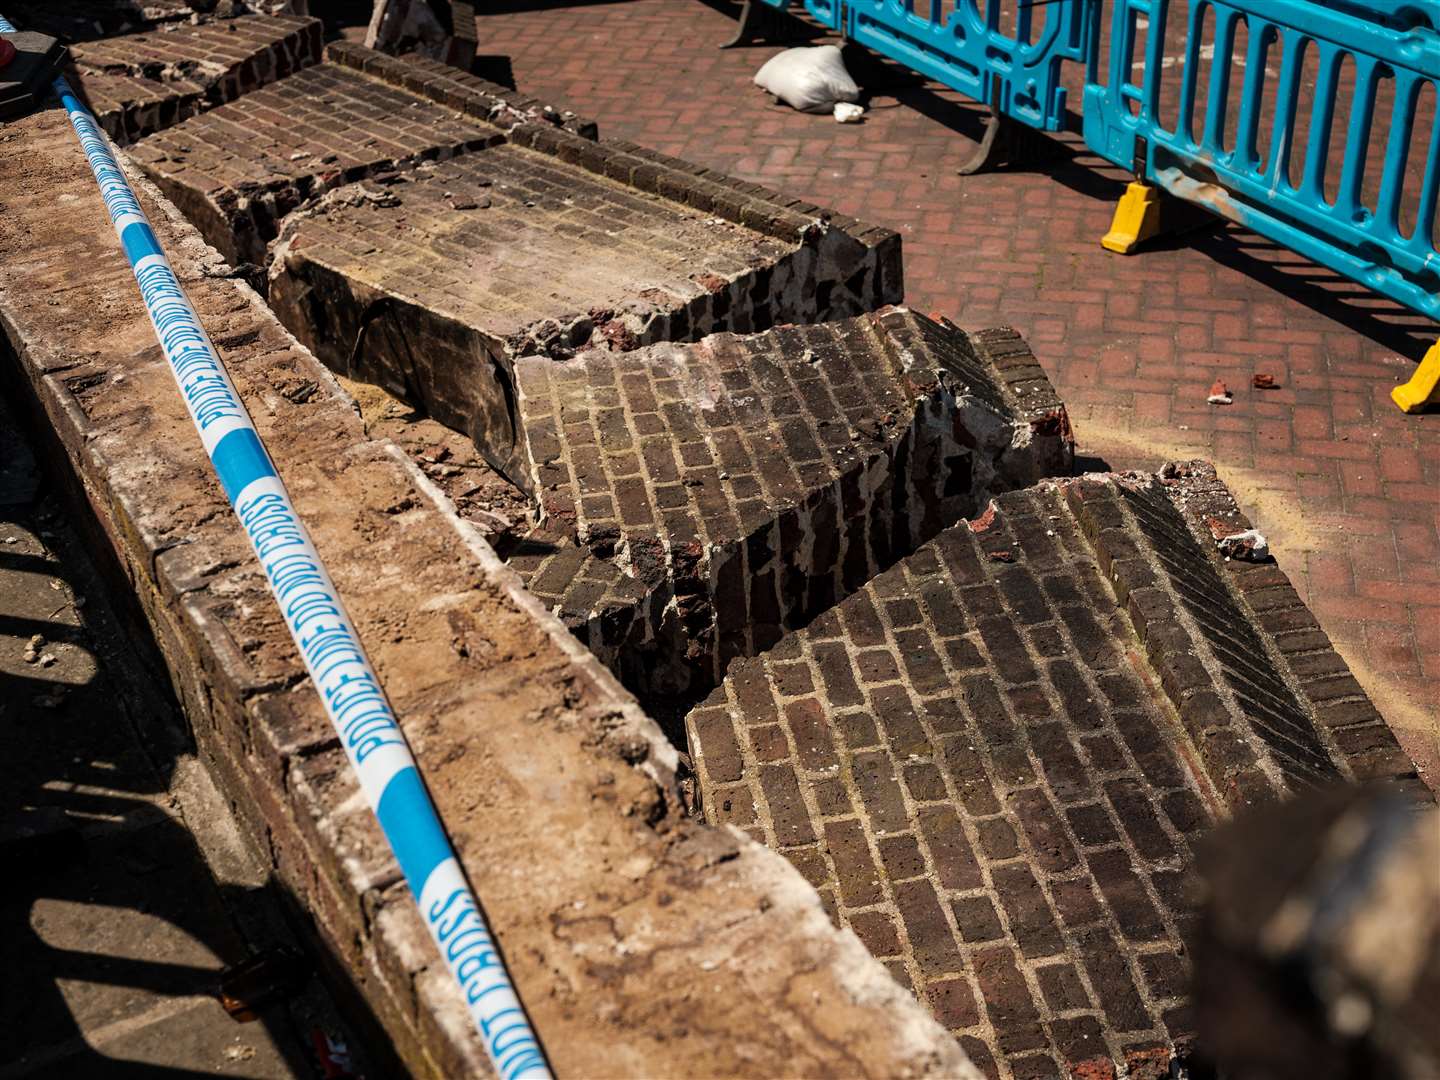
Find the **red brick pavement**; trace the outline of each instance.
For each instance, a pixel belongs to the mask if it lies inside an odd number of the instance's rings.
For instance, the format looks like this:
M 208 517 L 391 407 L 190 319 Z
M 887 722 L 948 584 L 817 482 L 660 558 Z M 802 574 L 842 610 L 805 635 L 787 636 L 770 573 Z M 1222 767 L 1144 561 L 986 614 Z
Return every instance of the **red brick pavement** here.
M 1072 411 L 1083 450 L 1113 467 L 1147 467 L 1179 455 L 1208 456 L 1274 546 L 1315 612 L 1433 786 L 1440 778 L 1435 681 L 1440 678 L 1440 415 L 1406 417 L 1391 405 L 1388 391 L 1411 373 L 1435 326 L 1241 229 L 1216 228 L 1127 259 L 1099 247 L 1124 178 L 1068 137 L 1058 159 L 1036 168 L 965 177 L 955 171 L 973 152 L 981 112 L 952 93 L 894 81 L 878 86 L 865 124 L 848 125 L 774 106 L 749 80 L 779 45 L 717 51 L 734 29 L 734 13 L 691 0 L 655 0 L 546 7 L 510 0 L 480 18 L 480 52 L 508 56 L 523 90 L 598 119 L 602 135 L 625 137 L 902 231 L 909 303 L 973 327 L 1009 322 L 1028 337 Z M 1217 376 L 1236 392 L 1233 406 L 1209 406 L 1204 399 Z M 1251 375 L 1275 374 L 1281 390 L 1251 391 Z

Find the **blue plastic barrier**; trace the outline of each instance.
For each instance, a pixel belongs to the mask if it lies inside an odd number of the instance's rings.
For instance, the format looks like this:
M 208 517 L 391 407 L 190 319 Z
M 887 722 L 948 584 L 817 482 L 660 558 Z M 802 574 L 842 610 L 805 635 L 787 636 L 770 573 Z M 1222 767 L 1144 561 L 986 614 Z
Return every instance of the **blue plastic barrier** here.
M 521 1005 L 488 926 L 428 794 L 409 747 L 342 602 L 220 358 L 161 247 L 103 131 L 63 77 L 52 84 L 95 177 L 108 216 L 131 268 L 158 340 L 212 467 L 260 564 L 302 660 L 443 958 L 458 984 L 500 1080 L 545 1080 L 551 1075 L 542 1050 Z M 16 28 L 0 15 L 0 33 L 13 33 Z
M 1017 8 L 1013 35 L 1001 30 L 1001 0 L 912 0 L 877 0 L 802 0 L 806 12 L 818 22 L 887 57 L 991 107 L 999 114 L 1042 130 L 1063 131 L 1066 120 L 1066 91 L 1060 81 L 1063 63 L 1084 60 L 1099 0 L 1021 0 Z M 785 11 L 792 0 L 763 0 L 769 7 Z M 1035 11 L 1042 12 L 1037 35 Z
M 844 0 L 844 31 L 849 38 L 995 109 L 1000 114 L 1040 130 L 1059 131 L 1066 126 L 1066 89 L 1060 84 L 1063 64 L 1084 59 L 1097 7 L 1095 0 L 1061 0 L 1043 5 L 1023 0 L 1016 9 L 1014 34 L 1006 34 L 1000 27 L 1001 6 L 998 0 L 913 0 L 913 10 L 907 0 Z M 1037 9 L 1043 18 L 1038 33 L 1034 22 Z
M 1172 0 L 1114 0 L 1107 81 L 1089 75 L 1084 98 L 1084 135 L 1089 148 L 1184 200 L 1202 205 L 1431 318 L 1440 318 L 1440 259 L 1433 236 L 1440 167 L 1440 123 L 1415 137 L 1416 107 L 1425 84 L 1440 90 L 1440 5 L 1434 0 L 1332 0 L 1327 6 L 1307 0 L 1196 0 L 1191 4 L 1182 57 L 1166 62 L 1162 52 Z M 1398 217 L 1408 162 L 1423 152 L 1415 226 L 1406 236 Z M 1304 54 L 1318 59 L 1316 85 L 1304 146 L 1296 143 Z M 1362 192 L 1371 137 L 1385 138 L 1384 159 L 1372 203 L 1366 206 Z M 1333 134 L 1344 140 L 1333 202 L 1324 191 Z M 1179 103 L 1173 130 L 1164 127 L 1158 111 L 1163 90 Z M 1393 80 L 1393 108 L 1382 115 L 1375 107 L 1381 79 Z M 1259 151 L 1261 112 L 1274 110 L 1266 151 Z M 1140 19 L 1148 20 L 1144 58 L 1134 51 Z M 1354 70 L 1354 89 L 1340 85 L 1341 67 L 1348 60 Z M 1248 41 L 1243 58 L 1236 55 L 1237 31 L 1243 23 Z M 1232 69 L 1243 70 L 1238 95 L 1231 92 Z M 1198 85 L 1202 59 L 1211 71 L 1207 87 Z M 1342 134 L 1334 129 L 1337 116 L 1349 117 Z M 1137 86 L 1131 74 L 1142 63 L 1143 77 Z M 1279 52 L 1278 72 L 1266 67 Z

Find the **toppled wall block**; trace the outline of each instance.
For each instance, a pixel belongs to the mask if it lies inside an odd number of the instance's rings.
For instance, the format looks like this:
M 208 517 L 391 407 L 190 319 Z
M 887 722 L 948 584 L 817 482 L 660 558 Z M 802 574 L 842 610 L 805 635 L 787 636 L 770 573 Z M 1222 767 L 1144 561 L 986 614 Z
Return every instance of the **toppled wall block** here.
M 732 664 L 721 687 L 686 718 L 705 819 L 735 825 L 783 852 L 817 886 L 836 920 L 851 927 L 961 1040 L 972 1060 L 1005 1076 L 1163 1076 L 1194 1035 L 1185 940 L 1195 921 L 1194 840 L 1212 821 L 1257 799 L 1273 801 L 1304 783 L 1382 772 L 1416 785 L 1409 761 L 1358 756 L 1328 732 L 1328 682 L 1314 683 L 1310 673 L 1344 667 L 1323 635 L 1290 642 L 1271 616 L 1308 616 L 1273 563 L 1229 563 L 1190 532 L 1186 513 L 1216 513 L 1222 491 L 1201 463 L 1185 463 L 1155 475 L 1097 475 L 1002 494 L 978 519 L 950 528 L 767 653 Z
M 782 328 L 753 336 L 715 335 L 692 345 L 661 344 L 619 354 L 590 349 L 567 361 L 523 357 L 514 368 L 521 451 L 511 471 L 535 496 L 545 528 L 575 541 L 579 547 L 527 576 L 528 585 L 633 685 L 668 694 L 714 684 L 732 658 L 764 650 L 949 524 L 977 511 L 991 493 L 1006 486 L 1003 476 L 1068 471 L 1070 446 L 1061 434 L 1064 411 L 1051 389 L 1026 382 L 1023 407 L 1002 373 L 986 364 L 966 334 L 901 308 L 819 326 Z M 497 425 L 478 434 L 491 459 L 505 460 L 504 428 Z M 627 599 L 644 599 L 633 616 L 621 615 Z M 592 558 L 613 564 L 614 569 L 593 568 Z
M 108 135 L 124 144 L 168 127 L 199 112 L 231 100 L 320 60 L 322 47 L 321 20 L 299 16 L 246 16 L 227 20 L 176 26 L 76 45 L 71 50 L 72 65 L 66 73 Z
M 506 399 L 513 359 L 534 352 L 561 358 L 590 343 L 624 349 L 664 340 L 692 340 L 718 330 L 746 331 L 852 315 L 901 298 L 898 236 L 631 145 L 596 142 L 589 124 L 429 60 L 386 56 L 352 45 L 331 45 L 326 63 L 139 143 L 133 156 L 229 260 L 269 266 L 269 295 L 283 321 L 335 370 L 381 385 L 467 433 L 498 422 L 487 403 Z M 378 182 L 337 189 L 371 175 Z
M 959 1049 L 852 939 L 829 926 L 814 892 L 782 860 L 738 835 L 688 820 L 675 790 L 676 753 L 613 678 L 543 610 L 397 446 L 365 435 L 353 401 L 149 184 L 133 179 L 161 242 L 218 348 L 346 603 L 385 687 L 463 865 L 483 902 L 520 993 L 558 1075 L 773 1076 L 776 1061 L 803 1073 L 976 1079 Z M 57 469 L 68 461 L 107 550 L 162 652 L 202 753 L 299 911 L 313 921 L 314 946 L 359 994 L 403 1062 L 386 1075 L 491 1076 L 461 999 L 424 929 L 376 824 L 369 814 L 176 391 L 80 147 L 58 110 L 19 119 L 0 173 L 7 200 L 0 228 L 0 360 L 54 431 Z M 23 178 L 44 174 L 42 190 Z
M 1434 1020 L 1440 994 L 1440 813 L 1428 798 L 1422 804 L 1391 791 L 1341 788 L 1247 815 L 1214 837 L 1204 864 L 1210 894 L 1196 944 L 1196 1013 L 1204 1055 L 1227 1076 L 1264 1076 L 1276 1080 L 1357 1080 L 1370 1077 L 1423 1080 L 1440 1075 L 1440 1030 Z

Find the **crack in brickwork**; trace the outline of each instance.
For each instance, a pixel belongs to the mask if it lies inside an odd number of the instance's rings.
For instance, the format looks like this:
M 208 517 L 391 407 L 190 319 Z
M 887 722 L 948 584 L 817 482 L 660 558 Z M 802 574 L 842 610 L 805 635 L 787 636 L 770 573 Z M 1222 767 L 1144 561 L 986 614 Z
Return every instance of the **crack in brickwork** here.
M 317 19 L 295 16 L 250 16 L 106 39 L 72 46 L 69 76 L 85 98 L 103 129 L 119 143 L 131 142 L 287 76 L 321 59 L 322 23 Z
M 765 649 L 949 524 L 975 511 L 1004 484 L 1002 469 L 1025 475 L 1069 471 L 1069 446 L 1058 434 L 1036 434 L 1030 412 L 1064 415 L 1052 391 L 1025 384 L 1026 408 L 962 333 L 900 308 L 877 315 L 808 327 L 785 327 L 755 336 L 716 335 L 692 346 L 662 345 L 623 354 L 586 352 L 564 363 L 529 357 L 515 364 L 526 477 L 548 529 L 576 539 L 593 557 L 611 561 L 621 570 L 567 577 L 584 562 L 580 551 L 569 552 L 548 567 L 527 564 L 529 587 L 586 632 L 587 643 L 628 681 L 651 692 L 678 693 L 713 685 L 732 659 Z M 614 585 L 632 606 L 643 595 L 646 609 L 627 619 L 610 618 L 621 638 L 609 639 L 582 617 L 592 603 L 615 604 Z
M 705 812 L 710 821 L 734 824 L 783 851 L 820 890 L 835 919 L 853 928 L 958 1036 L 977 1065 L 992 1075 L 1034 1076 L 1158 1060 L 1162 1068 L 1192 1028 L 1184 1000 L 1187 965 L 1181 941 L 1192 919 L 1191 835 L 1209 823 L 1214 795 L 1189 766 L 1163 701 L 1136 671 L 1133 632 L 1057 487 L 1044 486 L 1001 496 L 981 523 L 952 527 L 765 655 L 733 664 L 721 688 L 686 718 Z
M 814 289 L 808 247 L 796 247 L 573 171 L 530 150 L 501 146 L 397 177 L 384 198 L 332 204 L 321 213 L 300 216 L 285 230 L 271 274 L 271 296 L 278 313 L 331 366 L 414 401 L 439 420 L 471 435 L 514 480 L 513 358 L 539 352 L 563 358 L 591 340 L 626 347 L 699 336 L 728 325 L 749 331 L 753 321 L 800 313 L 804 295 Z

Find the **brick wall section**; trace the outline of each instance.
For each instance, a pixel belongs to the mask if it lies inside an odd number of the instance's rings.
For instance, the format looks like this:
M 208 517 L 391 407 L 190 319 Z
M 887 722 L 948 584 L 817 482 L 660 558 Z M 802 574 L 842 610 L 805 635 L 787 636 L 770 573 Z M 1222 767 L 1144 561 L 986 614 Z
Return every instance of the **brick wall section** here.
M 644 592 L 646 611 L 612 625 L 624 638 L 586 637 L 605 658 L 619 657 L 627 684 L 673 693 L 712 686 L 732 659 L 766 649 L 949 524 L 977 511 L 1003 483 L 1000 463 L 1024 475 L 1069 469 L 1068 447 L 1057 435 L 1037 435 L 1002 377 L 983 363 L 967 336 L 902 308 L 808 328 L 785 327 L 754 336 L 714 335 L 693 346 L 660 345 L 621 354 L 587 351 L 566 362 L 526 357 L 514 366 L 525 457 L 520 466 L 548 528 L 571 536 L 593 555 L 612 561 Z M 537 573 L 527 581 L 545 602 L 577 614 L 595 602 L 614 603 L 592 578 Z M 1037 389 L 1028 396 L 1039 411 L 1064 416 L 1053 394 Z
M 334 43 L 327 48 L 327 58 L 505 127 L 515 141 L 601 175 L 789 241 L 814 230 L 826 239 L 819 246 L 822 260 L 848 264 L 858 261 L 854 248 L 873 249 L 874 255 L 859 258 L 875 280 L 845 282 L 847 288 L 858 295 L 869 293 L 878 298 L 864 308 L 901 301 L 903 292 L 899 236 L 894 231 L 875 227 L 759 185 L 620 139 L 598 139 L 595 123 L 557 111 L 553 107 L 421 57 L 391 57 L 352 44 Z
M 424 160 L 443 158 L 501 141 L 499 129 L 464 117 L 343 68 L 322 64 L 137 143 L 129 154 L 232 264 L 265 265 L 267 247 L 285 216 L 305 201 L 339 185 Z
M 720 689 L 686 718 L 704 810 L 709 821 L 733 823 L 784 852 L 819 889 L 836 920 L 850 927 L 959 1037 L 977 1066 L 1003 1077 L 1110 1076 L 1125 1062 L 1136 1076 L 1164 1076 L 1173 1045 L 1190 1034 L 1182 937 L 1191 919 L 1191 836 L 1210 821 L 1214 796 L 1188 766 L 1164 703 L 1135 666 L 1133 632 L 1057 487 L 1046 485 L 1003 495 L 975 528 L 963 523 L 945 532 L 763 656 L 734 663 Z
M 1172 464 L 1156 477 L 1119 482 L 1081 480 L 1067 492 L 1138 631 L 1165 691 L 1176 706 L 1213 779 L 1232 809 L 1348 776 L 1418 783 L 1413 767 L 1282 571 L 1268 557 L 1258 562 L 1216 556 L 1216 539 L 1251 527 L 1207 463 Z
M 168 127 L 206 109 L 231 100 L 320 60 L 322 23 L 317 19 L 295 16 L 247 17 L 174 27 L 74 45 L 71 51 L 72 64 L 67 73 L 108 134 L 119 142 L 130 142 Z
M 343 596 L 389 694 L 466 871 L 485 904 L 522 996 L 560 1075 L 772 1075 L 776 1060 L 817 1075 L 973 1077 L 955 1044 L 932 1024 L 852 939 L 833 932 L 813 891 L 781 860 L 738 836 L 685 820 L 675 792 L 675 752 L 607 673 L 548 617 L 395 445 L 366 438 L 352 401 L 158 195 L 137 179 L 148 214 L 221 353 Z M 0 245 L 21 254 L 0 264 L 0 315 L 6 357 L 56 432 L 56 462 L 68 461 L 162 651 L 202 752 L 276 871 L 276 879 L 314 923 L 315 939 L 360 991 L 407 1069 L 422 1076 L 491 1075 L 453 984 L 439 961 L 338 749 L 175 392 L 81 152 L 62 115 L 50 110 L 17 121 L 15 151 L 0 158 L 0 185 L 15 193 L 0 224 Z M 38 192 L 21 181 L 43 171 L 51 183 Z M 60 195 L 75 196 L 66 215 L 52 213 Z
M 1085 1075 L 1109 1075 L 1138 1054 L 1144 1069 L 1165 1067 L 1171 1046 L 1191 1035 L 1182 942 L 1192 922 L 1193 875 L 1190 840 L 1215 817 L 1329 778 L 1389 778 L 1419 791 L 1412 769 L 1355 690 L 1275 564 L 1223 560 L 1211 535 L 1249 527 L 1208 465 L 1185 462 L 1154 475 L 1093 475 L 1004 494 L 977 520 L 948 530 L 767 654 L 732 665 L 721 688 L 686 719 L 706 819 L 736 824 L 781 850 L 820 888 L 837 920 L 853 927 L 964 1040 L 973 1060 L 1006 1076 L 1051 1076 L 1080 1066 L 1087 1046 L 1110 1057 Z M 1346 744 L 1333 736 L 1351 725 L 1361 734 Z

